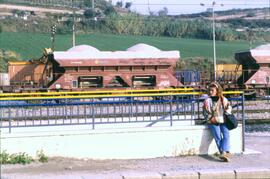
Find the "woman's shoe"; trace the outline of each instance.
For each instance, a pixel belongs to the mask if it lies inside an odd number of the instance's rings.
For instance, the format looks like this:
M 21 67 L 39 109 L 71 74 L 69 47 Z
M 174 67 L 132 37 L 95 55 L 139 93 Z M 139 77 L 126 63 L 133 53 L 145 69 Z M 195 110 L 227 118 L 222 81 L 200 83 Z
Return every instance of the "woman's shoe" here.
M 229 157 L 230 153 L 228 152 L 222 152 L 222 153 L 219 158 L 223 161 L 225 162 L 229 162 Z

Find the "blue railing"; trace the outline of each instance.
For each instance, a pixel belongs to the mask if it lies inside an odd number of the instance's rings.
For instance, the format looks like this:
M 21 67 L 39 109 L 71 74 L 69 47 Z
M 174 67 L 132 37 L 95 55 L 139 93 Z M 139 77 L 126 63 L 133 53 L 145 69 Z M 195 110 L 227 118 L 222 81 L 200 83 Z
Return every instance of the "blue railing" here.
M 158 123 L 165 122 L 172 126 L 174 122 L 179 121 L 198 121 L 202 119 L 202 104 L 203 100 L 200 96 L 192 95 L 174 95 L 172 96 L 161 96 L 135 97 L 131 96 L 119 97 L 95 98 L 83 99 L 78 98 L 72 99 L 58 99 L 34 100 L 8 101 L 0 101 L 0 108 L 1 128 L 9 128 L 10 133 L 12 128 L 21 127 L 49 126 L 64 125 L 92 125 L 93 130 L 97 124 L 129 123 L 146 123 L 145 126 L 150 127 Z M 236 98 L 230 98 L 230 99 L 235 107 L 235 113 L 239 119 L 243 119 L 242 103 L 244 98 L 238 97 Z

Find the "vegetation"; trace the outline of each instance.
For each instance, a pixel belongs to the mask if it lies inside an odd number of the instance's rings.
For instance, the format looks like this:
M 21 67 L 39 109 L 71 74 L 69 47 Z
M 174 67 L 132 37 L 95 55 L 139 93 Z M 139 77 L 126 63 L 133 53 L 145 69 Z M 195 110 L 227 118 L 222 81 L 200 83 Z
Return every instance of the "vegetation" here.
M 164 16 L 158 16 L 160 17 L 152 16 L 146 17 L 131 13 L 124 15 L 119 15 L 115 13 L 111 13 L 96 21 L 92 18 L 97 15 L 91 8 L 84 11 L 83 17 L 77 16 L 77 18 L 81 18 L 82 20 L 75 23 L 76 31 L 83 34 L 92 33 L 105 33 L 120 34 L 137 35 L 154 36 L 177 37 L 185 38 L 212 39 L 212 28 L 211 21 L 202 19 L 177 19 Z M 53 15 L 47 14 L 47 19 L 30 18 L 23 21 L 19 19 L 7 18 L 0 21 L 0 24 L 5 32 L 25 32 L 34 33 L 38 32 L 43 33 L 49 33 L 52 25 L 57 25 L 57 33 L 64 34 L 71 33 L 72 30 L 73 20 L 72 16 L 68 14 L 62 15 Z M 216 39 L 224 41 L 243 40 L 248 40 L 248 32 L 238 32 L 234 30 L 237 25 L 237 21 L 231 21 L 231 26 L 225 25 L 228 23 L 218 23 L 216 29 Z M 247 25 L 251 27 L 263 26 L 262 22 L 256 21 L 257 25 L 253 24 Z M 255 40 L 259 34 L 255 32 L 254 36 Z M 64 18 L 66 20 L 58 20 Z M 268 23 L 264 23 L 265 27 Z
M 234 18 L 236 19 L 232 19 L 224 20 L 221 22 L 230 24 L 231 27 L 234 28 L 244 27 L 252 29 L 261 28 L 270 28 L 270 24 L 269 20 L 261 19 L 250 20 L 238 18 Z
M 190 15 L 168 16 L 168 9 L 165 7 L 156 13 L 149 16 L 144 16 L 128 11 L 133 4 L 128 2 L 124 5 L 122 1 L 118 1 L 115 8 L 110 2 L 103 0 L 95 1 L 95 8 L 92 10 L 92 1 L 86 0 L 78 0 L 74 1 L 70 0 L 65 1 L 61 0 L 52 1 L 46 0 L 39 1 L 29 0 L 3 0 L 3 2 L 15 3 L 15 2 L 28 5 L 48 6 L 52 8 L 64 8 L 69 9 L 72 13 L 72 9 L 83 10 L 83 13 L 76 13 L 76 31 L 84 34 L 91 33 L 104 33 L 123 34 L 134 35 L 159 36 L 189 38 L 208 39 L 212 39 L 213 38 L 211 25 L 212 26 L 211 18 L 207 19 L 201 17 L 211 17 L 211 12 L 206 12 Z M 51 26 L 55 24 L 57 25 L 57 32 L 61 34 L 69 34 L 72 30 L 73 22 L 73 18 L 72 14 L 57 14 L 47 13 L 45 14 L 46 18 L 37 16 L 36 14 L 32 12 L 28 19 L 22 21 L 20 18 L 8 17 L 0 21 L 0 26 L 2 25 L 3 31 L 8 32 L 35 32 L 46 33 L 50 32 Z M 242 18 L 240 19 L 229 19 L 217 21 L 216 30 L 216 39 L 224 41 L 243 40 L 249 40 L 249 32 L 238 32 L 234 29 L 241 28 L 247 28 L 251 29 L 263 28 L 267 29 L 270 28 L 270 23 L 264 19 L 258 20 L 247 20 Z M 259 30 L 254 30 L 252 39 L 257 39 L 266 41 L 269 39 L 265 37 L 268 32 L 262 33 L 256 32 Z M 14 9 L 12 13 L 20 17 L 27 13 Z M 254 16 L 256 11 L 249 11 L 241 10 L 249 17 Z M 219 11 L 221 12 L 216 12 L 218 16 L 223 15 L 228 15 L 226 11 Z M 235 14 L 237 10 L 231 10 L 230 13 Z M 126 12 L 122 10 L 126 8 Z
M 22 153 L 9 154 L 5 151 L 2 151 L 0 154 L 0 164 L 30 164 L 30 163 L 35 161 L 32 157 L 25 153 L 24 152 Z M 48 162 L 48 157 L 46 156 L 45 155 L 42 150 L 37 152 L 37 159 L 38 161 L 43 163 Z
M 182 58 L 195 57 L 201 57 L 212 58 L 212 40 L 187 39 L 183 38 L 155 37 L 122 35 L 104 34 L 94 33 L 96 34 L 80 34 L 76 35 L 76 45 L 87 44 L 95 47 L 101 50 L 117 51 L 118 50 L 125 50 L 129 47 L 134 45 L 138 43 L 145 43 L 154 46 L 163 50 L 180 50 Z M 0 48 L 5 50 L 9 49 L 18 53 L 19 53 L 24 60 L 35 58 L 39 58 L 43 49 L 51 46 L 50 34 L 33 33 L 10 33 L 4 32 L 0 34 L 1 41 L 0 42 Z M 222 58 L 233 59 L 234 52 L 241 50 L 249 49 L 249 43 L 246 41 L 237 41 L 229 42 L 217 41 L 216 45 L 217 49 L 217 57 Z M 55 50 L 60 51 L 66 50 L 72 47 L 72 34 L 60 35 L 57 34 L 55 41 Z M 255 47 L 258 44 L 254 44 Z
M 182 19 L 172 18 L 162 14 L 167 12 L 165 10 L 158 16 L 151 16 L 145 17 L 135 14 L 130 13 L 124 16 L 116 14 L 111 14 L 107 16 L 103 19 L 88 27 L 88 29 L 93 29 L 97 32 L 103 32 L 105 28 L 107 32 L 117 34 L 141 35 L 152 36 L 158 36 L 177 37 L 186 38 L 209 39 L 213 39 L 212 30 L 212 23 L 210 20 L 200 19 Z M 248 32 L 238 32 L 235 30 L 237 25 L 240 29 L 240 27 L 246 27 L 255 28 L 262 27 L 266 28 L 270 28 L 270 23 L 261 20 L 255 21 L 250 21 L 249 23 L 245 20 L 242 25 L 232 23 L 229 21 L 225 23 L 221 21 L 217 22 L 215 35 L 217 40 L 225 41 L 242 40 L 248 40 Z M 254 39 L 265 40 L 261 34 L 254 31 Z M 93 25 L 96 27 L 100 27 L 100 29 L 94 28 Z
M 7 72 L 7 62 L 10 61 L 17 61 L 21 59 L 21 58 L 16 52 L 8 50 L 1 49 L 1 46 L 0 49 L 0 73 L 3 72 Z
M 44 163 L 48 162 L 48 157 L 44 154 L 43 150 L 37 152 L 38 161 L 42 163 Z
M 179 50 L 181 53 L 181 58 L 185 60 L 178 65 L 193 68 L 204 68 L 205 64 L 210 64 L 212 61 L 212 42 L 213 36 L 212 31 L 211 12 L 206 12 L 188 15 L 172 16 L 168 16 L 168 9 L 164 7 L 156 13 L 151 12 L 149 16 L 140 15 L 130 11 L 132 3 L 128 2 L 124 3 L 119 0 L 114 7 L 110 1 L 101 0 L 95 1 L 95 7 L 92 9 L 92 1 L 88 0 L 57 0 L 53 1 L 49 0 L 1 0 L 2 3 L 9 3 L 64 9 L 72 12 L 73 8 L 77 12 L 75 16 L 76 44 L 86 44 L 94 46 L 101 50 L 123 50 L 137 43 L 144 43 L 155 46 L 163 50 Z M 34 12 L 27 12 L 19 10 L 12 10 L 13 16 L 7 16 L 0 20 L 0 37 L 0 70 L 5 72 L 7 61 L 21 59 L 28 60 L 34 58 L 39 58 L 43 49 L 51 46 L 50 35 L 52 26 L 56 25 L 57 33 L 56 31 L 55 50 L 66 50 L 71 47 L 71 37 L 74 16 L 70 13 L 63 14 L 49 13 L 49 12 L 38 15 Z M 254 47 L 259 43 L 253 43 L 259 40 L 263 42 L 269 42 L 270 38 L 269 31 L 270 27 L 270 23 L 264 19 L 258 20 L 242 19 L 234 19 L 216 20 L 216 27 L 217 53 L 217 63 L 230 63 L 234 62 L 234 53 L 239 50 L 248 49 L 250 43 Z M 253 10 L 241 10 L 245 17 L 250 18 L 256 17 L 256 12 L 265 13 L 267 9 L 257 9 Z M 217 16 L 239 14 L 239 10 L 224 11 L 216 12 Z M 22 20 L 21 17 L 28 14 L 29 18 Z M 236 31 L 239 28 L 243 28 L 242 32 Z
M 25 153 L 11 154 L 6 153 L 6 151 L 4 151 L 0 153 L 0 163 L 3 164 L 28 164 L 34 161 L 32 157 L 31 157 Z

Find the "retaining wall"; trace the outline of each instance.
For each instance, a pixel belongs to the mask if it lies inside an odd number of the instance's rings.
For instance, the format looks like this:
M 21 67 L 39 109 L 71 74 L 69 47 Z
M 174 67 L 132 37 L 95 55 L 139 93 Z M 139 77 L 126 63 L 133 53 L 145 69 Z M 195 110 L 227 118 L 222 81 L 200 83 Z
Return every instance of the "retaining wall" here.
M 25 152 L 35 158 L 37 151 L 43 150 L 44 154 L 49 157 L 56 156 L 81 158 L 102 159 L 114 159 L 147 158 L 170 156 L 201 154 L 211 154 L 217 152 L 217 149 L 213 139 L 207 126 L 201 125 L 181 125 L 167 126 L 145 127 L 132 127 L 121 124 L 116 128 L 102 127 L 92 130 L 91 126 L 82 125 L 72 126 L 58 126 L 43 127 L 21 128 L 12 129 L 12 133 L 8 133 L 8 129 L 2 129 L 1 136 L 1 150 L 6 150 L 7 153 L 12 153 Z M 242 127 L 240 124 L 239 127 L 231 131 L 231 153 L 242 153 Z

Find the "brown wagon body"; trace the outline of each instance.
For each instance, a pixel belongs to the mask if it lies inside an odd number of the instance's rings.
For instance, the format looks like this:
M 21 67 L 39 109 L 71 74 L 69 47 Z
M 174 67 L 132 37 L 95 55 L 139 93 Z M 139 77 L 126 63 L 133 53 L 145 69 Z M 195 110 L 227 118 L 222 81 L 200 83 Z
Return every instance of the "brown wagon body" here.
M 49 86 L 50 89 L 56 89 L 58 88 L 70 90 L 93 88 L 109 88 L 113 87 L 124 88 L 141 88 L 146 87 L 163 88 L 181 85 L 173 75 L 176 67 L 176 64 L 180 57 L 179 51 L 161 51 L 151 46 L 143 44 L 139 44 L 130 48 L 126 51 L 119 51 L 113 52 L 103 51 L 99 51 L 93 47 L 87 46 L 77 46 L 65 52 L 54 52 L 52 60 L 50 63 L 54 64 L 54 73 L 56 74 L 53 81 Z
M 118 51 L 114 52 L 108 51 L 100 51 L 93 47 L 85 45 L 76 46 L 66 51 L 58 51 L 51 53 L 45 53 L 43 57 L 37 60 L 33 60 L 28 62 L 9 62 L 9 70 L 8 68 L 11 84 L 14 85 L 21 86 L 22 88 L 31 86 L 33 88 L 45 88 L 49 90 L 82 90 L 112 88 L 163 88 L 181 86 L 181 83 L 175 78 L 174 74 L 177 62 L 180 57 L 179 51 L 162 51 L 152 46 L 144 44 L 138 44 L 124 51 Z
M 236 60 L 243 66 L 243 72 L 242 76 L 238 79 L 238 82 L 247 86 L 266 87 L 270 87 L 270 45 L 263 45 L 254 49 L 242 52 L 236 53 L 235 56 Z
M 10 78 L 11 85 L 21 85 L 19 86 L 26 85 L 31 85 L 40 84 L 42 81 L 42 74 L 44 70 L 45 66 L 45 64 L 32 62 L 9 62 L 8 65 L 9 78 Z

